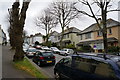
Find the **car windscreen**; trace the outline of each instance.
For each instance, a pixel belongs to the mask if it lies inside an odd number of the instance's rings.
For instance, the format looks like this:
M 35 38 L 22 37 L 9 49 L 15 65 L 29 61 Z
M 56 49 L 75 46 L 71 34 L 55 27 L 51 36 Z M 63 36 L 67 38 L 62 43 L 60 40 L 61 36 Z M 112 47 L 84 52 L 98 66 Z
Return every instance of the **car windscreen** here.
M 28 49 L 28 52 L 36 52 L 36 49 Z
M 64 50 L 60 50 L 63 51 L 68 51 L 66 49 L 62 49 Z
M 54 50 L 59 50 L 56 48 L 51 48 Z
M 45 56 L 50 56 L 54 54 L 51 52 L 42 52 L 42 55 Z

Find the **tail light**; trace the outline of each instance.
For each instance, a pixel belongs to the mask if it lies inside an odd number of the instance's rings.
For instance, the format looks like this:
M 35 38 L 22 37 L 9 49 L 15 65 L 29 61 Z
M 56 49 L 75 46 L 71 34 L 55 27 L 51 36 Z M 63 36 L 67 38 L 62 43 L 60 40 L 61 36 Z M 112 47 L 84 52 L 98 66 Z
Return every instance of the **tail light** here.
M 51 57 L 54 59 L 55 59 L 55 56 Z
M 39 57 L 39 59 L 44 59 L 44 57 Z

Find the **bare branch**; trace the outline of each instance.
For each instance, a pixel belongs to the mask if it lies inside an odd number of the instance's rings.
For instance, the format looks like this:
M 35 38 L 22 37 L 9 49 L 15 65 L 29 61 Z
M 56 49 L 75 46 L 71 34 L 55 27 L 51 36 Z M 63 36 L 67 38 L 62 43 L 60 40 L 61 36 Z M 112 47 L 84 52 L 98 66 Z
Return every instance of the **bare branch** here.
M 120 11 L 120 10 L 116 9 L 114 10 L 110 10 L 106 12 L 109 12 Z

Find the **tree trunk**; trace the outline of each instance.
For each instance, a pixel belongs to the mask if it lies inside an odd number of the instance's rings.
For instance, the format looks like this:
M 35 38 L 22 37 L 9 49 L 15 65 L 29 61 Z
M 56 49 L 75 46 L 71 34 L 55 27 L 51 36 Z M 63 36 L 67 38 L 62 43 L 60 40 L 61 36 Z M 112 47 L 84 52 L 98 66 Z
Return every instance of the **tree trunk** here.
M 63 42 L 62 42 L 64 35 L 64 28 L 62 28 L 62 34 L 59 36 L 61 36 L 60 41 L 60 47 L 62 50 L 63 46 Z
M 107 24 L 106 26 L 107 18 L 106 20 L 107 16 L 106 14 L 107 12 L 106 13 L 107 9 L 105 11 L 102 7 L 102 17 L 103 29 L 102 31 L 103 35 L 103 39 L 104 49 L 104 53 L 107 54 L 108 53 L 108 49 L 107 36 Z
M 17 32 L 18 30 L 18 34 L 16 34 L 16 46 L 15 53 L 13 61 L 19 61 L 24 59 L 24 58 L 23 45 L 22 47 L 23 41 L 22 33 L 18 28 Z

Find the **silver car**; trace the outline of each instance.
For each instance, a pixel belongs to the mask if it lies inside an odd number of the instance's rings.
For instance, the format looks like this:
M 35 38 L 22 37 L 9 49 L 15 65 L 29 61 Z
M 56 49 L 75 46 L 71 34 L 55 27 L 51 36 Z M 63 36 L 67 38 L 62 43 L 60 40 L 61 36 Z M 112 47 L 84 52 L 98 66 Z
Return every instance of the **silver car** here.
M 62 49 L 60 52 L 61 55 L 66 55 L 64 56 L 71 54 L 75 53 L 74 52 L 73 49 Z

